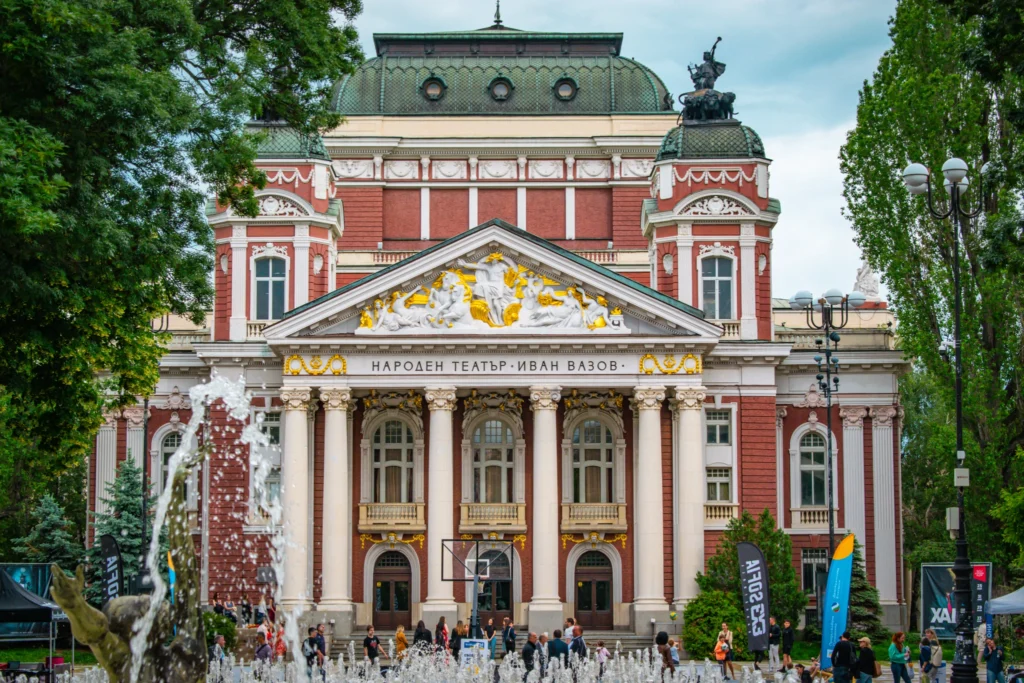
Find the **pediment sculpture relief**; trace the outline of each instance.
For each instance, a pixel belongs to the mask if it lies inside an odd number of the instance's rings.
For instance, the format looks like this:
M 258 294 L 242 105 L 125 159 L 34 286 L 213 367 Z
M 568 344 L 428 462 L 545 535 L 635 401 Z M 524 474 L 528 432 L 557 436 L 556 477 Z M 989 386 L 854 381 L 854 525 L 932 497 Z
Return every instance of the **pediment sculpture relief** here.
M 618 309 L 610 311 L 604 296 L 591 296 L 579 285 L 566 286 L 516 263 L 506 255 L 495 252 L 477 262 L 458 260 L 455 268 L 443 270 L 433 282 L 410 291 L 397 291 L 377 300 L 361 312 L 359 332 L 363 334 L 395 332 L 406 329 L 466 330 L 515 329 L 596 329 L 608 327 L 621 313 Z

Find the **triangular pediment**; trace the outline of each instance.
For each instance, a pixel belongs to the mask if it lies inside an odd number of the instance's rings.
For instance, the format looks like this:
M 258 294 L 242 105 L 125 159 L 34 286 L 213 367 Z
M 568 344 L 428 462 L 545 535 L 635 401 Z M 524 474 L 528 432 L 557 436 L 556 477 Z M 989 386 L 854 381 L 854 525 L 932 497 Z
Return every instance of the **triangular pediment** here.
M 368 340 L 400 337 L 507 336 L 561 336 L 628 339 L 639 336 L 681 336 L 704 341 L 716 341 L 722 329 L 704 320 L 699 311 L 538 237 L 499 220 L 494 220 L 429 248 L 398 263 L 290 311 L 283 320 L 263 330 L 268 343 L 302 339 L 348 337 Z

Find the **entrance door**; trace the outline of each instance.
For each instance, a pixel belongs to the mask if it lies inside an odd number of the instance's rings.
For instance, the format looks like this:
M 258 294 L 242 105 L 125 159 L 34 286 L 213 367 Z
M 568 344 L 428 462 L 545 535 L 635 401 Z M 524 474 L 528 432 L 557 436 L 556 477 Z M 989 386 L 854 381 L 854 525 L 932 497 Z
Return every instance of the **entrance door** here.
M 596 551 L 589 551 L 580 557 L 576 565 L 576 603 L 575 607 L 576 617 L 585 629 L 611 629 L 613 625 L 612 594 L 613 576 L 610 561 L 604 554 Z
M 381 630 L 393 630 L 399 625 L 411 628 L 411 570 L 408 559 L 398 551 L 385 552 L 377 561 L 374 570 L 374 626 Z
M 481 582 L 477 603 L 481 627 L 485 627 L 489 618 L 493 619 L 496 630 L 500 631 L 502 622 L 505 617 L 513 619 L 512 581 L 508 579 L 492 579 Z M 490 564 L 489 573 L 494 576 L 510 577 L 509 562 L 507 555 L 498 551 L 492 551 L 481 553 L 480 558 L 481 562 L 487 560 Z M 468 584 L 470 591 L 473 584 Z

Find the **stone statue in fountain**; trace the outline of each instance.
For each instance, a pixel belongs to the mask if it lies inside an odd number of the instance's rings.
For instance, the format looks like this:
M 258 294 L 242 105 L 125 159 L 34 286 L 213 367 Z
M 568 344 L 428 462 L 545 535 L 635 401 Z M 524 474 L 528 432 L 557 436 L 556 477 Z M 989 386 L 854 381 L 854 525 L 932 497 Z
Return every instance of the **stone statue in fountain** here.
M 174 604 L 163 603 L 147 641 L 139 680 L 172 683 L 194 683 L 206 681 L 208 668 L 206 643 L 200 605 L 199 578 L 196 555 L 189 531 L 185 502 L 185 480 L 191 468 L 179 467 L 175 478 L 168 516 L 169 547 L 176 572 L 175 599 Z M 78 566 L 75 578 L 68 578 L 56 564 L 51 566 L 53 579 L 50 595 L 69 617 L 74 637 L 89 646 L 112 683 L 129 683 L 133 655 L 130 644 L 136 622 L 145 614 L 149 606 L 150 596 L 126 596 L 113 599 L 100 610 L 87 603 L 82 594 L 85 585 L 83 565 Z

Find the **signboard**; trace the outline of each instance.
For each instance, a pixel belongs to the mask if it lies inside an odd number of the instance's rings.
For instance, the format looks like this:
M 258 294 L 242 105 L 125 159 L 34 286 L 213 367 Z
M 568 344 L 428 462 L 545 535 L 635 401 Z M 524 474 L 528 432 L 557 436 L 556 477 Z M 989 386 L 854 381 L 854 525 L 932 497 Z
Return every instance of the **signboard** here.
M 748 649 L 752 651 L 765 651 L 769 650 L 768 637 L 768 624 L 770 601 L 767 564 L 762 551 L 754 543 L 740 542 L 737 546 L 741 587 L 748 637 Z
M 116 540 L 112 535 L 106 534 L 100 537 L 100 546 L 102 573 L 102 601 L 104 605 L 113 599 L 124 595 L 124 579 L 122 557 Z
M 957 617 L 954 602 L 954 579 L 952 563 L 935 563 L 921 565 L 921 603 L 920 608 L 922 631 L 930 628 L 935 631 L 939 639 L 955 640 L 956 636 Z M 974 622 L 972 626 L 975 630 L 985 622 L 984 605 L 991 595 L 991 563 L 977 563 L 972 566 L 971 589 L 972 593 L 971 597 L 974 611 Z
M 852 577 L 854 542 L 854 534 L 848 534 L 836 547 L 829 569 L 823 607 L 822 640 L 822 649 L 820 659 L 821 669 L 829 669 L 832 665 L 830 655 L 835 645 L 840 639 L 846 628 L 849 605 L 849 597 Z
M 460 667 L 466 667 L 472 665 L 477 662 L 483 662 L 490 659 L 489 645 L 489 641 L 485 639 L 464 639 L 461 641 L 460 660 Z

